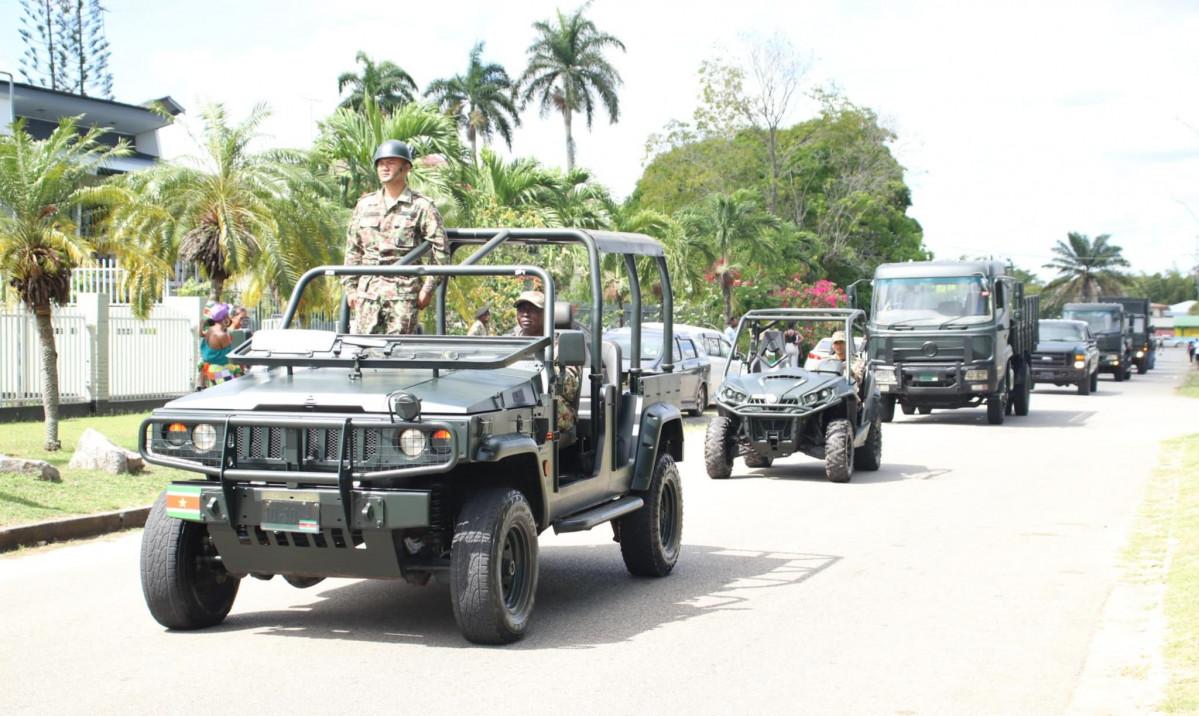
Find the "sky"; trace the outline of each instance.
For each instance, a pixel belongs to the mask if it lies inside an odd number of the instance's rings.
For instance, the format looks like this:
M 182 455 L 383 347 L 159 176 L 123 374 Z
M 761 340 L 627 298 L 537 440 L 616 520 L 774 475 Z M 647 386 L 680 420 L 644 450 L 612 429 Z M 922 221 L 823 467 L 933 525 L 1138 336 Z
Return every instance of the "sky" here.
M 908 213 L 923 225 L 925 245 L 939 258 L 995 256 L 1051 279 L 1051 247 L 1069 233 L 1110 234 L 1136 272 L 1189 271 L 1199 263 L 1199 4 L 1188 0 L 1011 0 L 1001 3 L 919 0 L 764 0 L 665 2 L 654 0 L 594 0 L 586 13 L 600 29 L 621 38 L 628 51 L 608 55 L 623 79 L 618 123 L 598 112 L 590 130 L 575 117 L 576 161 L 621 198 L 631 193 L 644 167 L 646 139 L 673 119 L 690 121 L 697 105 L 698 71 L 702 60 L 742 56 L 749 38 L 779 35 L 811 63 L 805 87 L 836 86 L 851 102 L 874 109 L 898 135 L 891 149 L 905 170 L 914 203 Z M 316 134 L 316 123 L 337 107 L 337 75 L 360 69 L 353 60 L 358 51 L 402 66 L 420 85 L 465 71 L 471 46 L 484 40 L 484 61 L 500 63 L 516 78 L 524 69 L 535 23 L 579 5 L 541 0 L 508 2 L 386 3 L 351 0 L 208 0 L 198 3 L 104 0 L 116 100 L 133 104 L 168 95 L 194 114 L 204 102 L 222 102 L 233 119 L 244 118 L 255 103 L 266 102 L 273 114 L 263 127 L 272 146 L 307 147 Z M 565 166 L 565 139 L 560 115 L 540 118 L 530 106 L 506 156 L 532 156 L 548 166 Z M 0 68 L 19 74 L 21 6 L 16 0 L 0 0 Z M 192 151 L 185 124 L 165 130 L 164 153 L 172 157 Z M 800 101 L 787 124 L 812 117 L 813 103 Z

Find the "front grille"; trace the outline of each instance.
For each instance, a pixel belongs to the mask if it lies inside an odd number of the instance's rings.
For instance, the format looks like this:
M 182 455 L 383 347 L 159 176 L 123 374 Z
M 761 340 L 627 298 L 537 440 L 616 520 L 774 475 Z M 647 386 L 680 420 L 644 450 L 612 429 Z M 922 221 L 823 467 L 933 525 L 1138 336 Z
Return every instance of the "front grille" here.
M 1068 362 L 1068 358 L 1067 354 L 1061 353 L 1033 353 L 1031 361 L 1032 368 L 1063 368 L 1067 366 Z
M 793 439 L 793 432 L 797 421 L 793 419 L 777 419 L 755 418 L 748 421 L 749 434 L 753 441 L 765 441 L 773 437 L 779 440 L 789 441 Z
M 281 459 L 283 455 L 283 438 L 284 430 L 280 428 L 248 427 L 239 429 L 240 434 L 237 443 L 237 458 L 242 459 Z

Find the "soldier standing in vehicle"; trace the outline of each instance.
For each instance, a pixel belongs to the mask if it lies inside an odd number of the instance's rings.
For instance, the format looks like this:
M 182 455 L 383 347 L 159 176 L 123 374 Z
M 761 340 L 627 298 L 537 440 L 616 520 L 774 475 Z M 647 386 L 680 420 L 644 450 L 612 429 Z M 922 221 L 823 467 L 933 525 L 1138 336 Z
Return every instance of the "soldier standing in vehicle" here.
M 486 336 L 490 335 L 489 322 L 490 324 L 490 311 L 488 306 L 484 306 L 476 312 L 476 319 L 473 324 L 469 327 L 467 336 Z
M 346 265 L 392 265 L 423 241 L 432 243 L 431 260 L 434 264 L 448 264 L 447 240 L 441 217 L 435 205 L 428 199 L 412 190 L 407 181 L 413 162 L 412 152 L 408 145 L 398 140 L 387 140 L 380 145 L 374 156 L 376 172 L 382 185 L 379 191 L 366 194 L 358 201 L 348 229 L 344 261 Z M 342 278 L 349 306 L 353 312 L 352 333 L 410 334 L 417 332 L 419 311 L 428 305 L 439 282 L 439 277 L 395 276 L 347 276 Z

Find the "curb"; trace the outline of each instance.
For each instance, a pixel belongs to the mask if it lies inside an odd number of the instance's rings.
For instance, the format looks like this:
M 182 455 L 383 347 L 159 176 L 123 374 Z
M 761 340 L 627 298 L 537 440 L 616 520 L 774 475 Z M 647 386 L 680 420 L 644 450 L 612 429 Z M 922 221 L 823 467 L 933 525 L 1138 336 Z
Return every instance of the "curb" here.
M 66 540 L 92 537 L 131 528 L 144 527 L 151 506 L 90 515 L 19 526 L 0 528 L 0 552 L 6 552 L 24 546 L 33 546 Z

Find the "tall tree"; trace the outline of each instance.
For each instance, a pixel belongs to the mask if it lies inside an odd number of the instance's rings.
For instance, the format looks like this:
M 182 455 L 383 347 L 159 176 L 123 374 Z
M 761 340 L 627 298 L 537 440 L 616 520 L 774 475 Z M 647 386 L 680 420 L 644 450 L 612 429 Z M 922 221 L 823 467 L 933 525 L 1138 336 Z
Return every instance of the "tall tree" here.
M 1073 300 L 1095 302 L 1102 293 L 1119 293 L 1130 278 L 1116 269 L 1131 265 L 1122 255 L 1122 248 L 1108 243 L 1111 235 L 1103 234 L 1095 237 L 1093 241 L 1086 235 L 1069 231 L 1066 241 L 1058 240 L 1051 250 L 1055 257 L 1043 267 L 1058 270 L 1058 276 L 1046 284 L 1042 292 L 1051 311 L 1055 313 L 1062 305 Z
M 368 96 L 386 113 L 393 113 L 401 107 L 414 101 L 417 91 L 417 85 L 411 76 L 401 68 L 390 61 L 384 61 L 376 64 L 365 52 L 359 51 L 354 60 L 362 66 L 361 73 L 345 72 L 338 77 L 338 92 L 343 93 L 347 87 L 351 90 L 349 96 L 341 102 L 340 107 L 355 110 L 361 110 Z
M 783 223 L 778 218 L 762 209 L 755 200 L 753 193 L 748 190 L 740 190 L 731 194 L 713 194 L 700 206 L 684 212 L 678 217 L 687 232 L 701 239 L 706 245 L 705 257 L 715 258 L 723 305 L 723 324 L 727 325 L 732 315 L 732 290 L 734 279 L 746 260 L 766 260 L 775 246 L 771 233 L 781 228 Z
M 264 104 L 255 106 L 245 121 L 232 125 L 220 103 L 201 108 L 202 132 L 192 136 L 201 153 L 120 177 L 127 192 L 125 203 L 114 210 L 111 229 L 115 238 L 149 247 L 165 255 L 194 262 L 211 281 L 211 300 L 222 301 L 227 280 L 245 278 L 251 291 L 287 295 L 300 275 L 311 266 L 335 261 L 334 250 L 344 232 L 344 217 L 332 199 L 334 189 L 321 183 L 305 168 L 302 155 L 282 149 L 256 153 L 249 148 L 259 135 L 258 128 L 270 114 Z
M 588 1 L 568 16 L 558 10 L 555 19 L 533 23 L 539 37 L 527 50 L 530 57 L 529 65 L 517 84 L 523 107 L 536 99 L 542 117 L 551 109 L 562 114 L 566 135 L 567 171 L 573 170 L 575 163 L 575 145 L 572 132 L 573 114 L 582 110 L 589 130 L 592 125 L 597 96 L 608 113 L 611 123 L 616 123 L 619 117 L 619 102 L 616 90 L 622 83 L 619 73 L 604 57 L 604 51 L 611 48 L 625 49 L 624 44 L 613 35 L 599 31 L 595 24 L 583 15 L 589 6 Z
M 52 306 L 69 302 L 71 273 L 75 268 L 89 264 L 96 251 L 114 252 L 127 270 L 128 285 L 136 295 L 135 311 L 145 316 L 146 297 L 157 294 L 168 269 L 165 263 L 133 246 L 106 242 L 82 231 L 76 219 L 79 209 L 115 196 L 108 185 L 87 186 L 96 183 L 94 172 L 110 159 L 131 153 L 127 143 L 110 146 L 100 143 L 101 128 L 79 131 L 77 118 L 64 118 L 46 140 L 34 140 L 24 129 L 24 119 L 13 124 L 11 134 L 0 134 L 0 272 L 14 289 L 20 301 L 34 313 L 41 349 L 41 366 L 45 420 L 45 450 L 52 451 L 59 449 L 58 428 L 59 397 L 56 342 L 52 322 Z
M 112 97 L 112 76 L 108 69 L 110 50 L 104 31 L 104 9 L 98 0 L 21 0 L 25 12 L 19 32 L 27 50 L 21 61 L 22 73 L 27 81 L 37 82 L 52 89 L 87 96 Z
M 478 137 L 488 143 L 496 131 L 502 136 L 507 146 L 511 148 L 512 128 L 521 124 L 512 95 L 513 84 L 504 68 L 496 63 L 483 63 L 481 59 L 484 43 L 480 41 L 472 48 L 466 73 L 446 79 L 437 79 L 431 82 L 424 93 L 426 97 L 434 97 L 442 110 L 455 119 L 459 126 L 463 128 L 470 143 L 472 160 L 478 158 Z

